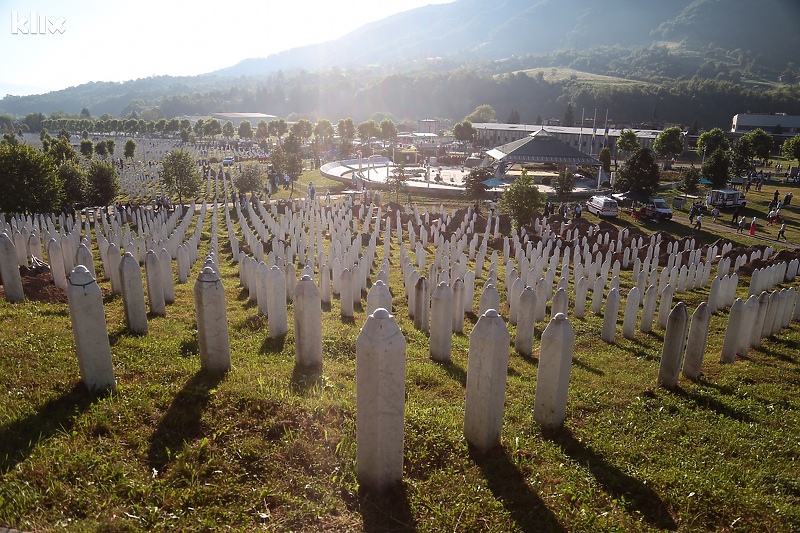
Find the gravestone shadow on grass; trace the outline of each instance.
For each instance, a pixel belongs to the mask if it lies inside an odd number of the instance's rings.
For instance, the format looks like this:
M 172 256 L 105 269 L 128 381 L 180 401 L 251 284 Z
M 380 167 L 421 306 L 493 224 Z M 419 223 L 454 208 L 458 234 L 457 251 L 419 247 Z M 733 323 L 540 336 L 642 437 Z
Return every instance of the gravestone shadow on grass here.
M 169 461 L 170 456 L 174 457 L 176 453 L 180 451 L 186 441 L 191 441 L 201 437 L 203 432 L 200 422 L 203 413 L 212 395 L 211 391 L 224 379 L 226 373 L 198 370 L 175 396 L 169 408 L 158 424 L 150 440 L 150 446 L 148 452 L 148 463 L 151 468 L 161 471 Z
M 466 370 L 456 363 L 451 360 L 446 362 L 441 362 L 433 361 L 434 364 L 436 364 L 445 370 L 450 377 L 461 384 L 462 388 L 466 388 L 466 383 L 467 375 Z
M 182 357 L 191 357 L 199 355 L 199 341 L 196 335 L 193 335 L 191 338 L 182 340 L 180 344 L 179 352 Z
M 679 386 L 671 389 L 670 392 L 690 402 L 694 403 L 697 407 L 710 410 L 721 416 L 747 423 L 753 422 L 752 417 L 745 412 L 728 405 L 711 397 L 707 394 L 700 394 L 688 391 Z
M 324 378 L 322 378 L 322 365 L 312 365 L 310 366 L 295 364 L 293 368 L 291 383 L 292 390 L 300 394 L 304 394 L 318 384 L 324 384 Z
M 412 532 L 418 530 L 418 526 L 412 513 L 406 485 L 402 483 L 396 483 L 380 493 L 360 488 L 358 495 L 364 533 L 403 532 Z
M 480 469 L 490 489 L 497 500 L 501 502 L 521 531 L 528 532 L 562 532 L 566 531 L 559 521 L 556 515 L 550 510 L 542 499 L 527 482 L 525 476 L 509 456 L 504 447 L 499 446 L 485 453 L 481 453 L 470 445 L 470 457 Z
M 658 494 L 645 483 L 625 473 L 611 463 L 604 457 L 589 446 L 576 438 L 568 428 L 562 427 L 554 429 L 543 429 L 543 436 L 561 448 L 563 453 L 578 464 L 585 465 L 594 477 L 599 485 L 615 499 L 623 503 L 623 508 L 631 514 L 635 513 L 652 526 L 668 530 L 677 530 L 677 525 L 671 515 L 667 506 Z
M 104 397 L 107 393 L 91 394 L 82 382 L 78 382 L 67 392 L 41 406 L 38 411 L 20 419 L 0 427 L 0 475 L 4 474 L 26 459 L 35 449 L 39 443 L 58 433 L 68 433 L 74 424 L 75 420 L 95 402 Z
M 260 354 L 275 353 L 279 353 L 283 351 L 286 341 L 287 333 L 276 338 L 265 337 L 264 341 L 263 341 L 259 351 Z
M 580 358 L 573 356 L 572 363 L 577 367 L 582 369 L 595 375 L 602 376 L 606 375 L 604 371 L 587 363 Z

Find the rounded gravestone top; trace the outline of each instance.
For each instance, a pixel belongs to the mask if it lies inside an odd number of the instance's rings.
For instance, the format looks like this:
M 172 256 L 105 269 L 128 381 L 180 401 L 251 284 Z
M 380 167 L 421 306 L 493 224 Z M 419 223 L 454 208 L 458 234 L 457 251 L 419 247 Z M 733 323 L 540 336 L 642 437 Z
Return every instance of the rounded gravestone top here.
M 449 287 L 449 284 L 445 281 L 441 281 L 438 286 L 441 287 Z
M 204 266 L 202 270 L 198 276 L 198 280 L 202 282 L 207 282 L 209 283 L 218 281 L 219 277 L 212 267 L 208 266 Z
M 308 274 L 303 274 L 301 278 L 301 281 L 312 281 L 312 277 Z
M 133 258 L 133 254 L 129 251 L 127 251 L 124 253 L 124 257 L 126 257 L 131 256 L 129 257 Z
M 375 281 L 374 285 L 382 287 L 386 285 L 385 284 L 382 280 L 378 279 L 380 280 L 376 280 L 376 283 Z
M 496 318 L 500 316 L 497 310 L 493 309 L 488 309 L 484 314 L 485 317 L 492 318 Z
M 568 320 L 566 314 L 564 313 L 559 312 L 552 318 L 552 322 L 553 321 L 559 322 Z
M 389 311 L 384 308 L 379 308 L 374 311 L 372 316 L 377 319 L 387 319 L 391 316 L 389 312 Z
M 493 288 L 494 290 L 495 286 L 491 283 L 487 283 L 484 288 L 484 289 Z
M 71 285 L 78 286 L 82 286 L 87 285 L 95 281 L 95 280 L 87 268 L 83 265 L 77 265 L 71 274 L 69 281 Z

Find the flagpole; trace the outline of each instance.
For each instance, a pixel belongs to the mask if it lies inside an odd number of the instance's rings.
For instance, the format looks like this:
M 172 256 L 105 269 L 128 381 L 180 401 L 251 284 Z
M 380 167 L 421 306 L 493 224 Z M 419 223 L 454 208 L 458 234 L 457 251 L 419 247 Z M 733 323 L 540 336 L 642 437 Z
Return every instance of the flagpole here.
M 596 120 L 596 111 L 597 113 L 596 107 L 594 111 L 593 128 L 593 134 L 590 147 L 590 154 L 588 155 L 592 156 L 593 154 L 594 145 L 596 134 L 597 127 Z
M 585 108 L 582 108 L 582 115 L 580 131 L 579 136 L 579 148 L 582 152 L 582 130 L 584 123 L 584 116 Z

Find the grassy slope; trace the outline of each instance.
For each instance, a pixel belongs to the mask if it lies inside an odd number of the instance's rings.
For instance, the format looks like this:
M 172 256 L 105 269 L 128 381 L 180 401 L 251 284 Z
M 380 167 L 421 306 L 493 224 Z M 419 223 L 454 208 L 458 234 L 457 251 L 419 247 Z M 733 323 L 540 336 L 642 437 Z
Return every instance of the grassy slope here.
M 227 292 L 233 370 L 222 377 L 200 372 L 190 284 L 176 286 L 177 300 L 165 318 L 150 318 L 149 336 L 126 335 L 120 297 L 107 297 L 106 312 L 119 388 L 107 396 L 91 398 L 79 383 L 66 305 L 0 303 L 0 512 L 0 523 L 29 530 L 122 531 L 229 529 L 306 530 L 536 531 L 541 530 L 791 530 L 800 528 L 800 487 L 795 468 L 800 455 L 800 405 L 796 393 L 800 378 L 798 324 L 730 366 L 718 363 L 728 311 L 714 314 L 703 376 L 697 383 L 682 379 L 678 390 L 668 391 L 654 387 L 664 333 L 660 330 L 607 344 L 598 339 L 603 318 L 592 315 L 572 321 L 577 337 L 565 428 L 546 432 L 531 423 L 538 358 L 510 357 L 502 447 L 483 457 L 471 451 L 461 437 L 469 336 L 476 317 L 469 315 L 465 335 L 454 336 L 452 363 L 435 365 L 428 357 L 426 336 L 412 328 L 401 291 L 400 268 L 391 269 L 395 314 L 408 341 L 404 484 L 385 496 L 359 490 L 355 475 L 355 341 L 366 314 L 358 308 L 354 323 L 340 321 L 338 299 L 323 313 L 325 368 L 320 378 L 298 374 L 293 367 L 294 331 L 279 341 L 266 339 L 266 324 L 238 284 L 237 269 L 224 249 L 220 263 Z M 684 216 L 673 223 L 646 228 L 689 232 Z M 708 288 L 684 296 L 690 311 L 708 295 Z M 631 285 L 630 272 L 622 272 L 623 295 Z M 394 243 L 392 263 L 397 268 L 398 248 Z M 631 223 L 625 214 L 616 223 Z

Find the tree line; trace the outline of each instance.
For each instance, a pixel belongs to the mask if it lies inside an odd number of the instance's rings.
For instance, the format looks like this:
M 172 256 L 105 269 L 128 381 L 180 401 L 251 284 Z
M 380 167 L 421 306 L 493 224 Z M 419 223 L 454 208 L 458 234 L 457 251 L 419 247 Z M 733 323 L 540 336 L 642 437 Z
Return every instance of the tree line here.
M 225 85 L 209 88 L 207 79 L 201 91 L 185 85 L 179 95 L 157 87 L 159 79 L 152 80 L 148 91 L 137 92 L 123 104 L 116 98 L 113 106 L 107 105 L 110 91 L 104 84 L 97 84 L 97 95 L 88 87 L 72 97 L 68 90 L 38 96 L 5 98 L 0 103 L 2 110 L 26 117 L 25 124 L 35 132 L 37 119 L 26 119 L 44 108 L 83 107 L 88 101 L 96 111 L 103 113 L 100 126 L 109 131 L 178 131 L 188 128 L 174 117 L 185 115 L 208 115 L 216 111 L 265 111 L 293 122 L 303 117 L 314 122 L 323 117 L 352 117 L 357 121 L 366 120 L 379 113 L 400 123 L 424 117 L 455 123 L 481 104 L 491 104 L 502 121 L 515 111 L 520 122 L 533 123 L 537 117 L 562 117 L 569 103 L 576 109 L 607 109 L 615 121 L 697 124 L 704 129 L 727 125 L 733 115 L 744 111 L 800 113 L 800 87 L 795 83 L 800 69 L 791 63 L 779 70 L 763 68 L 758 57 L 745 50 L 728 51 L 710 48 L 700 56 L 679 55 L 663 47 L 645 48 L 608 47 L 589 50 L 555 52 L 550 55 L 515 57 L 505 61 L 487 61 L 438 70 L 387 72 L 377 69 L 334 69 L 323 72 L 298 71 L 216 81 Z M 622 78 L 628 83 L 585 81 L 571 76 L 564 79 L 545 79 L 542 69 L 568 68 Z M 779 74 L 787 83 L 773 85 Z M 59 117 L 39 116 L 39 122 L 47 118 L 64 119 L 62 112 Z M 523 69 L 541 69 L 528 75 Z

